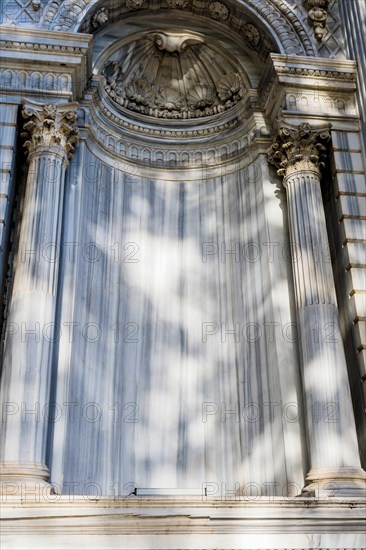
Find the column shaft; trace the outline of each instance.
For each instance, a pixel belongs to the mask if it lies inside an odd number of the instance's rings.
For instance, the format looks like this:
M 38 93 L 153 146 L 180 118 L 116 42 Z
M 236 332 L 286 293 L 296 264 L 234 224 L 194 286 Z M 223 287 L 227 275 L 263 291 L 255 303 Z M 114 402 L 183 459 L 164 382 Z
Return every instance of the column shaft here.
M 295 295 L 301 351 L 302 376 L 307 418 L 306 419 L 310 469 L 304 491 L 310 494 L 330 493 L 348 495 L 355 495 L 366 489 L 366 475 L 361 466 L 344 349 L 340 331 L 337 305 L 320 183 L 320 174 L 326 143 L 330 137 L 327 131 L 312 131 L 308 124 L 297 128 L 282 127 L 272 147 L 270 161 L 277 166 L 279 174 L 284 176 L 284 183 L 287 193 L 289 228 L 293 254 L 292 258 Z
M 65 118 L 73 122 L 75 114 L 70 115 L 70 106 L 60 107 L 31 105 L 25 108 L 25 115 L 32 120 L 24 126 L 30 133 L 30 141 L 25 142 L 29 153 L 29 166 L 16 260 L 14 283 L 7 325 L 1 393 L 3 426 L 1 452 L 1 473 L 2 491 L 6 493 L 16 493 L 37 488 L 51 490 L 48 483 L 49 473 L 46 463 L 47 435 L 50 412 L 50 388 L 52 373 L 53 344 L 57 336 L 55 315 L 63 204 L 65 169 L 70 156 L 68 135 L 76 133 L 76 128 L 65 123 Z

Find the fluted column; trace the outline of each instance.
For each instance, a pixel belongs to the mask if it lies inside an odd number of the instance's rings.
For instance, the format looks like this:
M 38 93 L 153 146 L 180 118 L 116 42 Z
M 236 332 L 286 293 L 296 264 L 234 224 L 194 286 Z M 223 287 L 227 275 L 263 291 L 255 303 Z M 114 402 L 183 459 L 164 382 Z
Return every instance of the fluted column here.
M 330 137 L 329 129 L 314 130 L 307 124 L 302 124 L 298 127 L 281 126 L 275 139 L 268 160 L 276 165 L 279 175 L 284 177 L 283 183 L 287 193 L 289 227 L 292 250 L 292 263 L 302 362 L 302 376 L 306 409 L 306 419 L 310 469 L 306 479 L 305 493 L 314 494 L 357 495 L 366 490 L 366 474 L 361 468 L 344 348 L 340 332 L 336 298 L 320 184 L 320 171 L 323 166 Z
M 58 275 L 65 169 L 79 138 L 76 123 L 76 104 L 54 105 L 44 105 L 29 101 L 24 107 L 23 115 L 28 121 L 24 126 L 29 166 L 20 231 L 13 290 L 7 324 L 1 389 L 2 419 L 1 470 L 0 476 L 2 493 L 11 494 L 50 491 L 49 473 L 46 463 L 47 431 L 48 427 L 53 345 L 57 338 L 56 327 L 54 322 Z

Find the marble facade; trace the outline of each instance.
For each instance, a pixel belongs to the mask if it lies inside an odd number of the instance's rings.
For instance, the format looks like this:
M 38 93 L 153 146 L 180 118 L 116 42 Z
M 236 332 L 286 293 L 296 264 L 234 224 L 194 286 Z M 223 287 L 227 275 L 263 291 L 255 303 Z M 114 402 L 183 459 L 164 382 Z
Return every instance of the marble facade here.
M 2 374 L 1 383 L 2 419 L 0 469 L 4 548 L 114 548 L 205 549 L 365 548 L 366 542 L 364 521 L 366 490 L 366 379 L 365 138 L 364 43 L 349 33 L 355 20 L 362 36 L 363 0 L 353 0 L 349 11 L 341 0 L 236 0 L 201 2 L 194 0 L 62 0 L 4 3 L 0 29 L 1 203 Z

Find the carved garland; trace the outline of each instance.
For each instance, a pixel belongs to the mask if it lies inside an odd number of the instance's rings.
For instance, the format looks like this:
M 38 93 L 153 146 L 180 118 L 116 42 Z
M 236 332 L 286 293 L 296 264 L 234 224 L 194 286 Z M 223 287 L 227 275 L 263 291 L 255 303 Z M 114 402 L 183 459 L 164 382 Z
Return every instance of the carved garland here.
M 114 61 L 106 65 L 104 72 L 107 82 L 105 89 L 108 94 L 115 102 L 131 111 L 158 118 L 181 119 L 195 118 L 214 115 L 229 109 L 244 97 L 245 89 L 238 73 L 228 73 L 222 76 L 216 88 L 208 83 L 199 83 L 190 88 L 185 99 L 177 89 L 167 86 L 160 89 L 155 98 L 152 86 L 146 79 L 141 78 L 133 79 L 125 84 L 121 82 L 120 77 L 121 72 L 119 67 Z
M 225 130 L 233 129 L 239 124 L 240 120 L 238 117 L 225 123 L 213 127 L 191 130 L 183 130 L 176 131 L 172 129 L 154 129 L 146 127 L 143 127 L 135 123 L 131 123 L 111 112 L 100 99 L 97 103 L 99 109 L 104 115 L 112 120 L 121 127 L 148 135 L 158 137 L 175 138 L 184 138 L 197 137 L 212 136 L 220 133 Z

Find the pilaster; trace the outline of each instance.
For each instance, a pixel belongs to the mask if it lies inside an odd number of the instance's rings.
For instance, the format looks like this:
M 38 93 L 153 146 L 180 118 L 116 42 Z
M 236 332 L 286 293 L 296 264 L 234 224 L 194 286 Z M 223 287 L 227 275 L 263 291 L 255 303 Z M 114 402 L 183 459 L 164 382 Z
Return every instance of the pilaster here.
M 324 182 L 325 186 L 335 185 L 332 199 L 336 213 L 332 226 L 338 251 L 335 269 L 338 273 L 340 293 L 342 292 L 341 330 L 343 337 L 347 339 L 347 360 L 356 414 L 358 415 L 358 433 L 361 447 L 366 448 L 365 432 L 366 426 L 365 406 L 366 394 L 365 348 L 366 290 L 366 265 L 364 261 L 366 243 L 365 238 L 365 213 L 366 179 L 364 160 L 365 151 L 363 146 L 361 121 L 357 103 L 358 87 L 363 85 L 357 80 L 357 62 L 348 60 L 329 59 L 271 54 L 259 86 L 259 92 L 262 98 L 264 110 L 268 118 L 274 127 L 278 118 L 291 125 L 309 123 L 314 127 L 331 126 L 331 140 L 329 152 L 329 162 L 330 170 L 327 175 L 332 181 Z
M 57 331 L 54 318 L 57 292 L 58 272 L 57 252 L 60 246 L 65 170 L 78 141 L 78 130 L 75 123 L 77 104 L 54 105 L 50 104 L 43 105 L 28 101 L 23 110 L 23 116 L 28 120 L 24 126 L 25 147 L 28 153 L 29 166 L 16 261 L 14 283 L 6 330 L 1 396 L 3 419 L 1 466 L 0 482 L 3 493 L 35 490 L 37 486 L 47 486 L 49 474 L 46 462 L 47 432 L 51 413 L 49 409 L 53 343 L 57 340 Z
M 346 359 L 340 329 L 332 267 L 329 261 L 329 245 L 320 184 L 320 171 L 324 167 L 330 135 L 329 128 L 312 129 L 310 125 L 305 123 L 296 127 L 281 123 L 274 141 L 268 160 L 276 166 L 278 175 L 283 176 L 287 197 L 290 238 L 293 245 L 293 274 L 301 350 L 303 387 L 307 410 L 312 412 L 306 418 L 310 468 L 304 492 L 312 494 L 363 495 L 366 490 L 366 473 L 361 469 L 355 423 L 347 371 Z

